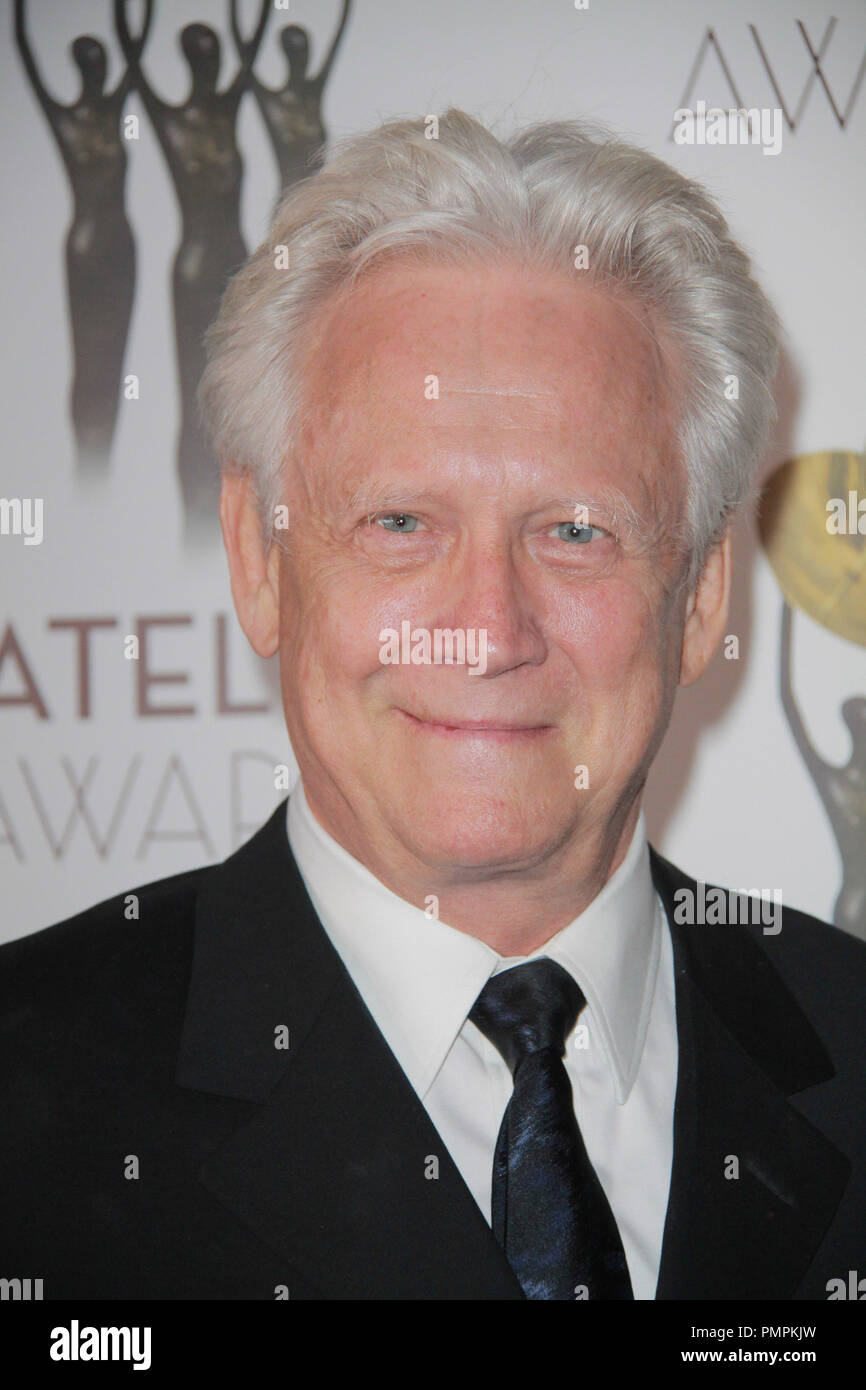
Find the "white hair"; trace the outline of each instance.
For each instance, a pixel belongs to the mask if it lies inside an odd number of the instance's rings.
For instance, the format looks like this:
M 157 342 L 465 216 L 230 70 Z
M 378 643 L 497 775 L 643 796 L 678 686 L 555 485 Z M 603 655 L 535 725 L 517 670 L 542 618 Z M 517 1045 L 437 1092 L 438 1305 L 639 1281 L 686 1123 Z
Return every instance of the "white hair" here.
M 705 188 L 599 125 L 576 121 L 540 122 L 502 142 L 470 114 L 452 108 L 439 119 L 438 138 L 428 138 L 421 120 L 397 119 L 337 143 L 324 167 L 292 187 L 275 212 L 268 235 L 230 282 L 206 339 L 208 363 L 199 388 L 199 404 L 221 468 L 252 471 L 266 528 L 280 499 L 282 473 L 311 405 L 304 397 L 304 352 L 317 311 L 339 290 L 349 290 L 362 273 L 396 255 L 462 265 L 514 256 L 527 265 L 585 277 L 615 294 L 621 291 L 649 315 L 675 350 L 670 379 L 677 379 L 677 442 L 688 480 L 683 539 L 691 560 L 687 578 L 691 585 L 734 510 L 757 495 L 757 472 L 776 413 L 771 389 L 778 360 L 779 321 L 751 273 L 749 258 L 733 240 L 724 216 Z M 575 271 L 575 247 L 586 246 L 588 270 Z

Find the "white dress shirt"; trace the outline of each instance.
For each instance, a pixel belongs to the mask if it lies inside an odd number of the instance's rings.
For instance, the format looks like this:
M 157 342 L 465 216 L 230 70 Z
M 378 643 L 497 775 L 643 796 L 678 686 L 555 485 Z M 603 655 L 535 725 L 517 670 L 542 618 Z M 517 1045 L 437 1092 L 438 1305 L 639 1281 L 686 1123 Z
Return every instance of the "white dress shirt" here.
M 480 940 L 454 928 L 393 893 L 325 831 L 312 814 L 299 780 L 289 799 L 286 832 L 312 904 L 362 998 L 424 1107 L 481 1211 L 490 1225 L 493 1156 L 501 1122 L 512 1091 L 512 1077 L 502 1056 L 467 1016 L 491 974 L 544 955 L 558 961 L 578 983 L 588 1001 L 567 1041 L 564 1062 L 572 1085 L 576 1117 L 591 1161 L 609 1201 L 620 1232 L 636 1299 L 654 1299 L 670 1182 L 677 1069 L 677 1042 L 672 945 L 665 911 L 652 882 L 643 809 L 624 860 L 593 901 L 574 920 L 527 957 L 504 958 Z

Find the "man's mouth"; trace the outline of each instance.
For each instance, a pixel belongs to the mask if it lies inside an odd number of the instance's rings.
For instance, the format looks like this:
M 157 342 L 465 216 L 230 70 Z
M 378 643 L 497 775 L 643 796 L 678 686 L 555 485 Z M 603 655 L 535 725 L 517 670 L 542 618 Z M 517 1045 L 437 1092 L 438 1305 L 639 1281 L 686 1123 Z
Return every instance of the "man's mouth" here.
M 554 726 L 494 716 L 470 718 L 432 715 L 416 716 L 397 706 L 398 713 L 408 720 L 417 729 L 444 736 L 480 737 L 503 740 L 540 737 L 553 731 Z

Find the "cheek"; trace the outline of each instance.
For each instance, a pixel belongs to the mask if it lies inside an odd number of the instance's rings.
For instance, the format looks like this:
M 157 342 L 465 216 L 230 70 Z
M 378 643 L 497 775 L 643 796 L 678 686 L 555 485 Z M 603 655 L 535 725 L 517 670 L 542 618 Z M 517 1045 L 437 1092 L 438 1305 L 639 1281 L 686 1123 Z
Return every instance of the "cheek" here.
M 552 611 L 553 619 L 552 636 L 567 653 L 582 680 L 600 686 L 615 688 L 627 683 L 631 675 L 655 665 L 659 657 L 660 618 L 651 596 L 639 587 L 607 579 L 594 586 L 559 595 Z
M 413 618 L 412 605 L 395 588 L 383 593 L 380 588 L 364 582 L 355 571 L 350 575 L 343 571 L 326 574 L 319 571 L 305 578 L 294 573 L 287 575 L 281 593 L 281 655 L 285 676 L 300 693 L 315 691 L 315 698 L 339 699 L 339 691 L 353 688 L 388 668 L 379 661 L 382 629 L 400 630 L 401 622 Z

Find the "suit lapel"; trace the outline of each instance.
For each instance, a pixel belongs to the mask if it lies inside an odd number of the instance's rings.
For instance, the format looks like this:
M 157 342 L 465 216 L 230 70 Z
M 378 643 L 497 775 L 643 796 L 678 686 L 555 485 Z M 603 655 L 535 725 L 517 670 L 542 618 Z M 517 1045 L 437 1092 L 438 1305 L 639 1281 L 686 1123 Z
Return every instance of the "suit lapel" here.
M 440 1137 L 373 1020 L 315 914 L 287 842 L 284 802 L 263 829 L 206 879 L 198 901 L 192 976 L 176 1077 L 183 1087 L 259 1102 L 253 1118 L 210 1155 L 198 1172 L 200 1182 L 326 1296 L 369 1299 L 524 1298 L 521 1289 Z M 275 1048 L 275 1029 L 288 1028 L 289 1049 Z
M 849 1161 L 789 1103 L 788 1096 L 829 1079 L 835 1072 L 826 1051 L 764 952 L 744 926 L 681 925 L 674 920 L 674 894 L 679 887 L 695 891 L 697 884 L 650 848 L 653 879 L 665 905 L 673 939 L 679 1060 L 674 1126 L 674 1160 L 656 1299 L 790 1299 L 797 1289 L 836 1210 L 850 1172 Z

